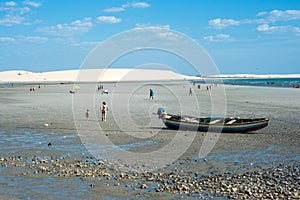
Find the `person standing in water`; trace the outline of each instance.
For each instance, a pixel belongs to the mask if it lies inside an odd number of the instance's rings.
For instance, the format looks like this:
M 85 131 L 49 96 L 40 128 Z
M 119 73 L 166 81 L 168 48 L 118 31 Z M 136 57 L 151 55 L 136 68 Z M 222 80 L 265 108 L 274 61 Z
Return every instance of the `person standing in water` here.
M 107 106 L 106 102 L 103 102 L 101 107 L 102 117 L 102 121 L 106 122 L 106 118 L 108 110 L 108 106 Z

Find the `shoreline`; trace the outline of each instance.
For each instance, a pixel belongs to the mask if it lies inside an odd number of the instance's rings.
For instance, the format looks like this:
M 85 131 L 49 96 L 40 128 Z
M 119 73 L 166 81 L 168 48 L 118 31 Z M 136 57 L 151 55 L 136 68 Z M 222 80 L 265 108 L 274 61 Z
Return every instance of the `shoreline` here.
M 41 82 L 17 82 L 11 83 L 13 82 L 1 83 L 0 81 L 0 88 L 14 88 L 32 86 L 40 87 L 51 86 L 58 86 L 63 85 L 68 86 L 79 85 L 94 85 L 95 87 L 99 85 L 105 85 L 132 84 L 152 84 L 157 85 L 161 84 L 168 85 L 175 85 L 179 84 L 184 85 L 193 85 L 194 81 L 195 80 L 160 80 L 158 81 L 120 81 L 122 82 L 117 81 L 95 82 Z M 228 88 L 259 88 L 272 89 L 270 88 L 277 89 L 283 89 L 287 90 L 289 89 L 296 90 L 300 88 L 289 86 L 291 87 L 283 86 L 275 86 L 269 85 L 271 86 L 263 85 L 252 85 L 240 84 L 222 83 L 224 84 L 217 83 L 218 86 L 222 85 L 225 89 Z M 215 84 L 207 83 L 197 83 L 197 82 L 194 84 L 204 86 L 209 85 L 213 85 Z

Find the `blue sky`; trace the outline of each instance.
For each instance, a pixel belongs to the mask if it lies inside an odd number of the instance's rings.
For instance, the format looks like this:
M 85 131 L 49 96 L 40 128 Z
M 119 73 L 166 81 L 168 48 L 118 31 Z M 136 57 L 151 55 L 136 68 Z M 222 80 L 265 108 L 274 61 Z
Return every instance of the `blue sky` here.
M 139 27 L 162 27 L 180 32 L 192 38 L 202 45 L 217 65 L 219 71 L 223 74 L 249 73 L 260 74 L 281 74 L 300 73 L 300 0 L 268 0 L 264 1 L 258 0 L 246 0 L 242 1 L 234 0 L 187 0 L 183 1 L 159 0 L 135 1 L 79 0 L 74 1 L 70 0 L 0 1 L 0 71 L 20 69 L 34 72 L 73 69 L 78 69 L 89 52 L 100 42 L 118 33 Z M 194 73 L 187 70 L 187 74 Z

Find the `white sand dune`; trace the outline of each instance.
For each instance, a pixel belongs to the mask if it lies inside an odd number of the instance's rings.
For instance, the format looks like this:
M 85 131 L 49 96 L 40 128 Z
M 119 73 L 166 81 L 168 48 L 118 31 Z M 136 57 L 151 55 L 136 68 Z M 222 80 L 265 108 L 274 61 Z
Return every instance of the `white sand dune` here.
M 300 74 L 279 74 L 261 75 L 249 74 L 215 75 L 205 77 L 189 76 L 179 74 L 172 71 L 166 70 L 138 69 L 86 69 L 84 70 L 68 70 L 47 72 L 43 72 L 39 73 L 20 70 L 8 71 L 0 72 L 0 84 L 9 83 L 53 83 L 76 82 L 109 82 L 132 81 L 159 81 L 182 80 L 199 80 L 203 78 L 300 78 Z
M 37 73 L 19 70 L 12 71 L 8 71 L 0 72 L 0 83 L 32 83 L 36 82 L 40 83 L 63 82 L 106 82 L 129 81 L 161 81 L 180 80 L 184 80 L 188 77 L 176 73 L 172 71 L 164 70 L 135 69 L 86 69 L 84 70 L 69 70 Z

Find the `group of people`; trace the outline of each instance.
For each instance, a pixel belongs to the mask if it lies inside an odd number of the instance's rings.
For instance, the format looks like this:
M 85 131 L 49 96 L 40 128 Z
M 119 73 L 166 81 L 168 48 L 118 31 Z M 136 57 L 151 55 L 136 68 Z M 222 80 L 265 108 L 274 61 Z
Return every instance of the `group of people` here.
M 212 87 L 217 87 L 217 84 L 208 84 L 210 85 L 206 85 L 206 90 L 208 91 L 212 89 Z M 198 83 L 197 87 L 200 91 L 201 88 L 201 85 L 199 84 Z M 190 87 L 189 93 L 190 97 L 192 95 L 192 91 L 190 90 L 192 90 Z M 195 87 L 195 82 L 194 85 Z
M 106 102 L 103 102 L 100 108 L 101 113 L 102 117 L 102 121 L 105 122 L 106 122 L 107 115 L 108 109 L 108 104 L 107 106 Z M 85 116 L 87 119 L 88 121 L 90 118 L 90 112 L 88 108 L 85 114 Z
M 109 93 L 108 89 L 104 89 L 104 86 L 103 85 L 99 85 L 97 86 L 98 90 L 99 91 L 103 94 L 108 94 Z
M 31 86 L 29 90 L 29 91 L 33 91 L 32 92 L 36 91 L 36 90 L 35 86 Z M 38 88 L 41 88 L 39 84 Z
M 106 102 L 103 102 L 100 109 L 102 114 L 102 121 L 104 121 L 105 123 L 106 119 L 108 110 L 108 106 L 107 106 Z M 149 91 L 149 100 L 154 100 L 154 90 L 150 88 Z M 88 121 L 90 117 L 90 112 L 91 111 L 87 110 L 85 115 L 87 119 Z M 192 96 L 193 94 L 193 90 L 191 86 L 189 89 L 189 96 Z M 206 89 L 209 90 L 211 90 L 212 85 L 206 85 Z M 99 87 L 98 85 L 98 90 L 103 90 L 103 86 L 101 84 Z M 201 88 L 200 84 L 196 86 L 198 87 L 196 88 L 200 89 Z M 217 86 L 215 83 L 213 86 Z
M 108 104 L 107 106 L 106 102 L 102 102 L 102 104 L 100 108 L 102 116 L 102 121 L 106 122 L 107 115 L 108 109 Z M 149 89 L 150 92 L 149 97 L 150 100 L 154 100 L 154 93 L 153 89 Z M 86 119 L 89 120 L 90 118 L 90 113 L 89 109 L 87 109 L 85 115 Z

